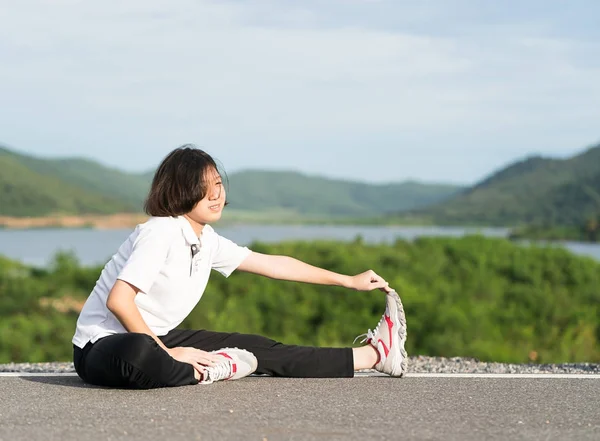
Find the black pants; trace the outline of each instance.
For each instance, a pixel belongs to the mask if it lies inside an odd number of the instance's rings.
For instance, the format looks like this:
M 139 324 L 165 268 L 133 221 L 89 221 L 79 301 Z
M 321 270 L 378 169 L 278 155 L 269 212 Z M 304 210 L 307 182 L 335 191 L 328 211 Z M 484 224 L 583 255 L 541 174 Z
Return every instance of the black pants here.
M 140 389 L 197 384 L 194 374 L 194 368 L 189 364 L 175 360 L 148 335 L 136 333 L 125 333 L 108 336 L 100 339 L 93 344 L 89 343 L 82 349 L 74 345 L 74 363 L 77 373 L 85 382 L 103 386 Z M 352 348 L 325 348 L 285 345 L 262 336 L 234 333 L 225 333 L 208 331 L 174 330 L 160 338 L 166 347 L 192 347 L 207 351 L 212 351 L 227 347 L 235 347 L 253 352 L 259 362 L 256 374 L 265 374 L 273 376 L 327 378 L 350 377 L 354 375 Z

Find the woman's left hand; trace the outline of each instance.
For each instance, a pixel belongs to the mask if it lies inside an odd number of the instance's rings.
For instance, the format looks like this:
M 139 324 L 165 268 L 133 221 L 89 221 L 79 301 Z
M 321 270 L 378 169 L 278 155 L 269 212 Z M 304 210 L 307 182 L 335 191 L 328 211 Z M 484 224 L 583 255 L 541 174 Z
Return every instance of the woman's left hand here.
M 379 289 L 384 292 L 391 292 L 392 290 L 387 282 L 381 277 L 372 270 L 365 271 L 366 272 L 350 277 L 349 289 L 350 288 L 360 291 L 369 291 L 375 289 Z

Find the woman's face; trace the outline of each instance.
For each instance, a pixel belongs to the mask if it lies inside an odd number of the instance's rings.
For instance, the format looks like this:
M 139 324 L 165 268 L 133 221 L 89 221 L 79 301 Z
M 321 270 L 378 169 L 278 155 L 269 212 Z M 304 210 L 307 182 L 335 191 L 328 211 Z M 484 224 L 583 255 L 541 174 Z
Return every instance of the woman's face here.
M 206 173 L 207 192 L 206 196 L 201 200 L 197 204 L 187 216 L 195 222 L 202 225 L 212 223 L 218 221 L 221 217 L 226 198 L 226 194 L 224 186 L 222 182 L 220 174 L 216 170 L 212 169 Z

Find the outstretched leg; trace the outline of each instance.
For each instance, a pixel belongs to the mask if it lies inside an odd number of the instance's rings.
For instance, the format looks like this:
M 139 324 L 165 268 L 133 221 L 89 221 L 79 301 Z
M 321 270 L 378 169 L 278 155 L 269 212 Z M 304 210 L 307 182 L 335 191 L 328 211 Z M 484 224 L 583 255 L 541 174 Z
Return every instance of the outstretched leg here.
M 274 376 L 316 378 L 327 378 L 350 377 L 354 376 L 353 348 L 325 348 L 306 346 L 286 345 L 259 335 L 217 332 L 202 330 L 197 331 L 189 330 L 173 330 L 161 339 L 167 347 L 184 346 L 193 347 L 207 351 L 211 351 L 226 347 L 235 347 L 252 352 L 258 360 L 258 366 L 256 373 Z

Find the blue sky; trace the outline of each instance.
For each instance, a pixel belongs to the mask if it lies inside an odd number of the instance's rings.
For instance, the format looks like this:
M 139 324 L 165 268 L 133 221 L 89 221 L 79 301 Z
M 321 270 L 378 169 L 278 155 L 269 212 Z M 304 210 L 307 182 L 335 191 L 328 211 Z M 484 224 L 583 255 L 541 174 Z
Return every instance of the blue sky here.
M 478 1 L 454 0 L 206 1 L 106 0 L 101 2 L 21 0 L 4 4 L 0 13 L 0 143 L 24 152 L 48 157 L 85 156 L 131 172 L 152 169 L 173 147 L 192 141 L 218 158 L 229 172 L 250 168 L 297 170 L 313 174 L 377 182 L 412 179 L 440 182 L 472 183 L 508 163 L 534 153 L 566 158 L 600 141 L 600 31 L 593 21 L 600 16 L 599 1 Z

